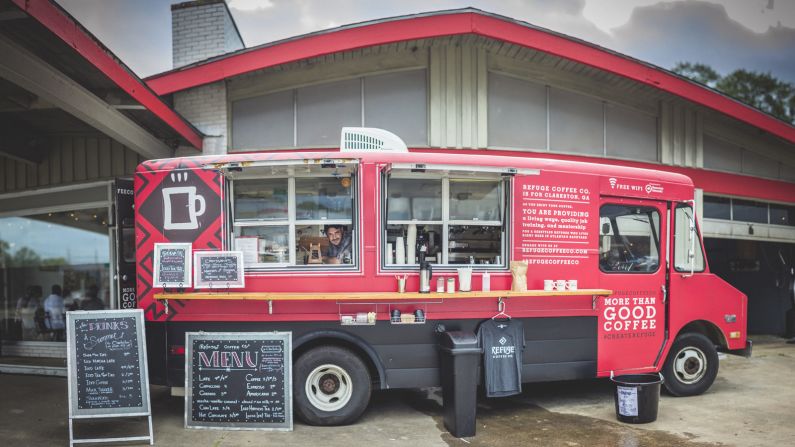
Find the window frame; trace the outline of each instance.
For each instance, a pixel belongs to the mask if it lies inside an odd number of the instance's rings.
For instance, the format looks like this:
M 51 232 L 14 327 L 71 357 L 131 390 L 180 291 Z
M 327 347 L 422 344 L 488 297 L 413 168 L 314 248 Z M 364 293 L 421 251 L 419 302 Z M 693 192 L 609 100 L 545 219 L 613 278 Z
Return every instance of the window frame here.
M 604 269 L 600 258 L 598 263 L 600 272 L 607 274 L 655 274 L 659 272 L 664 260 L 661 252 L 662 248 L 661 239 L 662 216 L 658 208 L 650 205 L 645 205 L 629 203 L 602 203 L 599 207 L 599 219 L 600 231 L 598 232 L 599 238 L 599 251 L 601 257 L 602 236 L 601 231 L 602 209 L 606 206 L 619 206 L 629 208 L 633 207 L 650 209 L 653 212 L 642 214 L 649 217 L 649 234 L 656 245 L 657 257 L 657 269 L 648 271 L 618 270 L 608 270 Z M 618 232 L 619 229 L 614 218 L 609 218 L 614 233 L 610 238 L 619 237 L 625 239 L 632 235 L 623 235 Z M 655 229 L 655 220 L 652 215 L 657 213 L 657 226 Z
M 260 263 L 243 265 L 245 273 L 281 271 L 308 271 L 313 272 L 329 270 L 336 271 L 358 270 L 361 260 L 358 219 L 359 213 L 359 183 L 360 177 L 359 164 L 356 163 L 351 172 L 351 219 L 296 219 L 296 207 L 297 203 L 295 182 L 296 178 L 335 178 L 334 174 L 306 173 L 289 173 L 285 175 L 249 175 L 244 174 L 240 177 L 227 179 L 229 194 L 229 233 L 233 246 L 236 236 L 236 228 L 251 227 L 287 227 L 288 235 L 288 261 L 280 263 Z M 247 219 L 236 222 L 235 215 L 235 181 L 241 180 L 282 179 L 287 180 L 287 219 L 275 220 L 265 220 Z M 316 225 L 321 226 L 335 224 L 348 226 L 351 240 L 351 264 L 297 264 L 298 255 L 296 235 L 296 226 Z
M 479 171 L 477 167 L 459 167 L 459 171 L 438 170 L 429 165 L 429 170 L 417 169 L 409 169 L 402 166 L 398 169 L 385 169 L 381 171 L 380 180 L 382 185 L 381 192 L 381 219 L 380 232 L 384 236 L 381 242 L 380 268 L 384 270 L 404 270 L 408 268 L 418 267 L 418 263 L 396 264 L 386 264 L 387 226 L 392 225 L 407 225 L 411 224 L 440 226 L 442 230 L 442 263 L 431 262 L 435 269 L 451 270 L 469 265 L 475 265 L 478 269 L 499 270 L 507 269 L 507 257 L 510 244 L 510 233 L 507 222 L 510 218 L 510 206 L 511 176 L 493 174 L 502 171 L 498 169 Z M 441 181 L 441 187 L 442 217 L 437 220 L 388 220 L 389 182 L 389 178 L 408 179 L 437 179 Z M 497 182 L 500 188 L 498 194 L 500 220 L 487 221 L 473 220 L 450 219 L 450 178 L 457 180 L 493 180 Z M 500 254 L 501 264 L 449 264 L 449 256 L 450 226 L 473 225 L 499 227 L 501 236 Z
M 704 273 L 707 269 L 707 262 L 704 248 L 699 226 L 697 221 L 694 207 L 687 203 L 677 203 L 673 211 L 674 236 L 672 246 L 674 251 L 673 256 L 673 269 L 678 273 L 686 274 L 695 273 Z M 677 222 L 677 213 L 680 209 L 684 209 L 688 207 L 691 211 L 691 217 L 694 223 L 694 235 L 697 241 L 698 251 L 701 255 L 701 269 L 695 269 L 695 263 L 687 265 L 693 267 L 693 269 L 680 269 L 676 262 L 678 253 L 676 244 L 676 240 L 679 233 L 679 230 Z M 688 227 L 685 231 L 690 232 Z

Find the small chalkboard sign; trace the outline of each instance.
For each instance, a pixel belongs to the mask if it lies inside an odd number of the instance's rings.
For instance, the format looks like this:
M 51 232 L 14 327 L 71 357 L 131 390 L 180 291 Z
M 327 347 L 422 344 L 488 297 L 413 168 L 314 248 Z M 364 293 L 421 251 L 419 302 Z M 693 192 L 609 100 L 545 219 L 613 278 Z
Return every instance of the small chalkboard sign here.
M 149 416 L 149 436 L 130 437 L 123 440 L 148 440 L 152 443 L 151 414 L 149 396 L 145 341 L 143 327 L 143 310 L 137 309 L 122 310 L 74 311 L 67 312 L 68 387 L 70 428 L 73 419 L 130 416 Z M 71 438 L 72 433 L 70 429 L 70 443 L 81 442 Z
M 186 333 L 186 359 L 185 428 L 269 430 L 291 431 L 293 426 L 292 412 L 291 333 L 210 333 Z
M 240 288 L 245 286 L 243 259 L 243 252 L 237 251 L 198 251 L 194 253 L 194 288 Z
M 156 287 L 169 287 L 186 288 L 191 286 L 191 275 L 192 245 L 189 243 L 156 243 L 154 254 L 154 278 L 153 285 Z

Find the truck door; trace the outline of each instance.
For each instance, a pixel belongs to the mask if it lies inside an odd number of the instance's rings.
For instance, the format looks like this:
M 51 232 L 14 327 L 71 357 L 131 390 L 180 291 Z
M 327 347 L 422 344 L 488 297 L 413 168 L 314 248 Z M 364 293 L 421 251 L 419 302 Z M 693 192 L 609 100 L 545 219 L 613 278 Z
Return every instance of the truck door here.
M 114 237 L 115 265 L 116 263 L 115 276 L 116 308 L 125 309 L 135 309 L 137 304 L 136 295 L 136 269 L 134 223 L 134 204 L 133 179 L 119 178 L 114 181 L 114 227 L 113 231 Z
M 653 367 L 665 340 L 665 319 L 664 286 L 666 282 L 665 262 L 667 242 L 666 203 L 658 201 L 611 198 L 604 198 L 600 205 L 599 275 L 601 288 L 613 290 L 612 296 L 600 298 L 599 315 L 598 370 L 603 373 L 624 371 L 641 368 Z

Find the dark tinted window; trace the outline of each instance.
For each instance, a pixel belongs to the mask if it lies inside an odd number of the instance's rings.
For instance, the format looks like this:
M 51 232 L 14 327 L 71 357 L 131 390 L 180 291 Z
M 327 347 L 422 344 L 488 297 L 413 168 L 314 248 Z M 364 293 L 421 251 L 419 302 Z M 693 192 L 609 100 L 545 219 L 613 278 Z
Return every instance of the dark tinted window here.
M 733 202 L 733 220 L 738 221 L 761 223 L 767 223 L 767 204 L 759 202 L 734 199 Z
M 723 197 L 705 196 L 703 203 L 703 214 L 704 218 L 724 219 L 727 220 L 731 219 L 731 199 Z
M 600 244 L 599 249 L 601 270 L 605 272 L 643 272 L 648 273 L 656 271 L 659 266 L 659 213 L 655 208 L 623 205 L 605 205 L 600 208 Z
M 795 226 L 795 207 L 782 205 L 770 204 L 770 224 L 782 225 Z

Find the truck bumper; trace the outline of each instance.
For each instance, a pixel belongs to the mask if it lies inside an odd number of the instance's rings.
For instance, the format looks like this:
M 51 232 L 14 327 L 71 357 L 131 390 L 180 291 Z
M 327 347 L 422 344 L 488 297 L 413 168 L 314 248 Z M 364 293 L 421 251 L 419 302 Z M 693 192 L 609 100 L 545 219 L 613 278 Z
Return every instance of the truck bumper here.
M 746 343 L 745 347 L 741 349 L 731 350 L 725 351 L 729 354 L 741 356 L 748 358 L 750 358 L 752 354 L 752 340 L 748 339 Z

